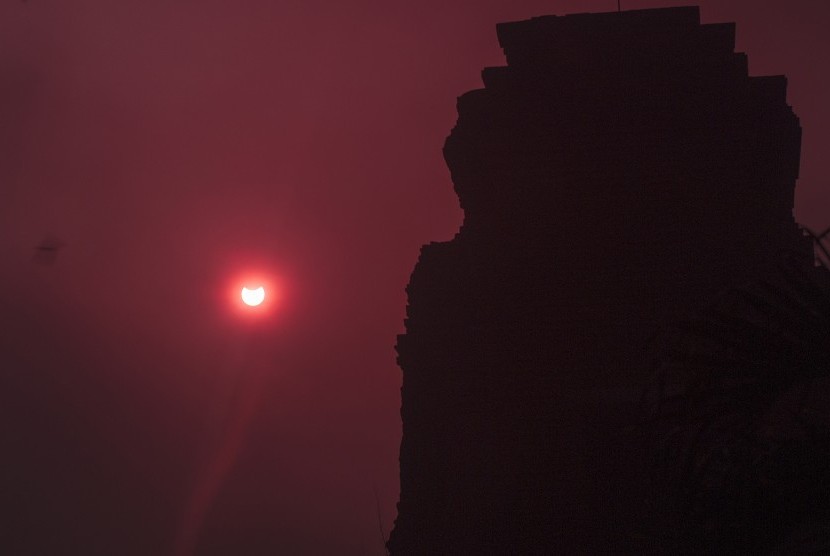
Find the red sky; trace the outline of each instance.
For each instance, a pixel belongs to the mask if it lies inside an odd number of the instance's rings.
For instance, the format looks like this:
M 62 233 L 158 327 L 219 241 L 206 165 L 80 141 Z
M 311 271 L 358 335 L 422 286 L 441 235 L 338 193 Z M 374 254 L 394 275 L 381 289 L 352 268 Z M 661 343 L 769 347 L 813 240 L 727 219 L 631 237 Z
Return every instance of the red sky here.
M 203 553 L 326 555 L 382 554 L 373 488 L 377 491 L 386 533 L 396 515 L 401 374 L 395 363 L 394 337 L 403 330 L 404 289 L 422 243 L 452 238 L 462 218 L 440 150 L 455 120 L 455 97 L 480 85 L 481 68 L 504 63 L 495 35 L 495 23 L 539 15 L 616 10 L 616 1 L 365 0 L 201 1 L 9 0 L 0 5 L 0 263 L 0 415 L 5 464 L 3 518 L 18 529 L 17 537 L 41 547 L 48 536 L 89 548 L 87 554 L 169 554 L 199 476 L 220 448 L 235 406 L 234 385 L 255 385 L 260 394 L 232 470 L 223 478 L 200 530 Z M 804 129 L 801 178 L 796 189 L 796 219 L 814 229 L 830 225 L 827 147 L 830 143 L 829 5 L 812 0 L 700 2 L 703 23 L 736 21 L 738 50 L 748 53 L 752 75 L 786 74 L 790 100 Z M 256 331 L 243 321 L 225 295 L 241 274 L 264 271 L 280 288 L 281 297 Z M 53 266 L 32 263 L 33 248 L 50 233 L 66 243 Z M 627 9 L 685 5 L 689 2 L 622 1 Z

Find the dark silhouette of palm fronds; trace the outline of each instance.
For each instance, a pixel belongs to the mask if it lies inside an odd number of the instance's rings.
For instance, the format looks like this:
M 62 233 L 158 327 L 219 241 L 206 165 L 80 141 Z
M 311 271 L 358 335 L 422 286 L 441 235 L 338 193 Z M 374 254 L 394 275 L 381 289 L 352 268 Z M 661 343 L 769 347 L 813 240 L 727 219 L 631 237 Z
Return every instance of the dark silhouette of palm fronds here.
M 388 542 L 388 538 L 385 533 L 383 524 L 381 514 L 379 499 L 376 486 L 373 483 L 373 492 L 375 500 L 377 516 L 380 537 L 381 541 L 384 551 L 387 556 L 389 555 Z
M 777 546 L 789 553 L 830 553 L 830 538 L 827 517 L 830 513 L 830 271 L 821 260 L 817 266 L 793 256 L 753 283 L 724 293 L 697 318 L 673 326 L 661 338 L 654 357 L 655 379 L 644 396 L 647 410 L 643 425 L 649 442 L 654 496 L 660 498 L 662 507 L 674 511 L 678 536 L 688 552 L 725 553 L 765 553 Z M 825 255 L 822 239 L 828 236 L 829 229 L 821 234 L 810 233 Z
M 830 242 L 830 228 L 825 229 L 823 232 L 817 233 L 806 227 L 803 227 L 804 233 L 813 239 L 816 256 L 816 262 L 820 265 L 827 267 L 830 266 L 830 248 L 825 244 Z

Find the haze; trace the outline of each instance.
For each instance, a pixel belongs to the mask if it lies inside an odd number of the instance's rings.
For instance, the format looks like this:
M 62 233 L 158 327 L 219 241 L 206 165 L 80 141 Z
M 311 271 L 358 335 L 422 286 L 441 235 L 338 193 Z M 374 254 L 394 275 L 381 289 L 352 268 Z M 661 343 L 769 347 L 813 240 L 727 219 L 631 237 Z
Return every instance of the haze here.
M 538 15 L 616 10 L 616 1 L 281 1 L 132 2 L 29 0 L 4 2 L 0 8 L 0 405 L 4 466 L 2 515 L 10 534 L 0 539 L 1 551 L 61 554 L 68 547 L 84 547 L 84 554 L 169 554 L 196 476 L 215 450 L 244 372 L 262 372 L 261 400 L 232 471 L 217 494 L 201 530 L 200 554 L 383 555 L 377 505 L 386 535 L 393 523 L 398 492 L 400 376 L 393 347 L 405 313 L 405 285 L 423 243 L 451 238 L 463 219 L 440 150 L 455 120 L 455 97 L 479 86 L 482 67 L 503 64 L 494 24 Z M 830 143 L 828 6 L 811 0 L 700 2 L 703 22 L 737 22 L 738 50 L 749 54 L 751 75 L 787 74 L 789 99 L 803 126 L 802 170 L 796 193 L 796 219 L 815 230 L 830 225 L 827 148 Z M 271 274 L 282 283 L 280 308 L 253 333 L 224 294 L 241 272 Z M 52 236 L 65 243 L 52 265 L 32 260 L 38 243 Z M 623 1 L 623 9 L 678 6 L 689 2 Z

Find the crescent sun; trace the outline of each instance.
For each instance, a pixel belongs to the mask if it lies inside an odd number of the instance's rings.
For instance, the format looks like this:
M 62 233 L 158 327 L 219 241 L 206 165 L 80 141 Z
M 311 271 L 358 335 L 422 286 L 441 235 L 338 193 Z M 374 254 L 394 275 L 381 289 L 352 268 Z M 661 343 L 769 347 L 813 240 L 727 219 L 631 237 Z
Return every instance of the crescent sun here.
M 253 306 L 257 306 L 261 304 L 264 300 L 265 296 L 265 292 L 264 287 L 260 286 L 260 287 L 254 289 L 250 289 L 244 286 L 241 291 L 241 296 L 242 300 L 246 305 Z

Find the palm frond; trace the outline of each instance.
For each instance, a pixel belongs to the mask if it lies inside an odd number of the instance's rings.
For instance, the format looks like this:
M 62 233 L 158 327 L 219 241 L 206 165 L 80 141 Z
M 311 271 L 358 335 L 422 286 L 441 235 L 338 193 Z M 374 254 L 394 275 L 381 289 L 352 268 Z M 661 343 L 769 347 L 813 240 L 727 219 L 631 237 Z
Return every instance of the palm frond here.
M 820 512 L 830 511 L 830 418 L 830 338 L 830 270 L 791 257 L 763 278 L 723 294 L 697 318 L 670 327 L 658 343 L 652 362 L 654 380 L 643 396 L 645 415 L 642 423 L 650 440 L 652 478 L 657 492 L 666 498 L 679 513 L 679 525 L 690 545 L 706 538 L 704 549 L 751 552 L 782 542 L 799 524 Z M 814 236 L 819 243 L 830 234 L 830 229 Z

